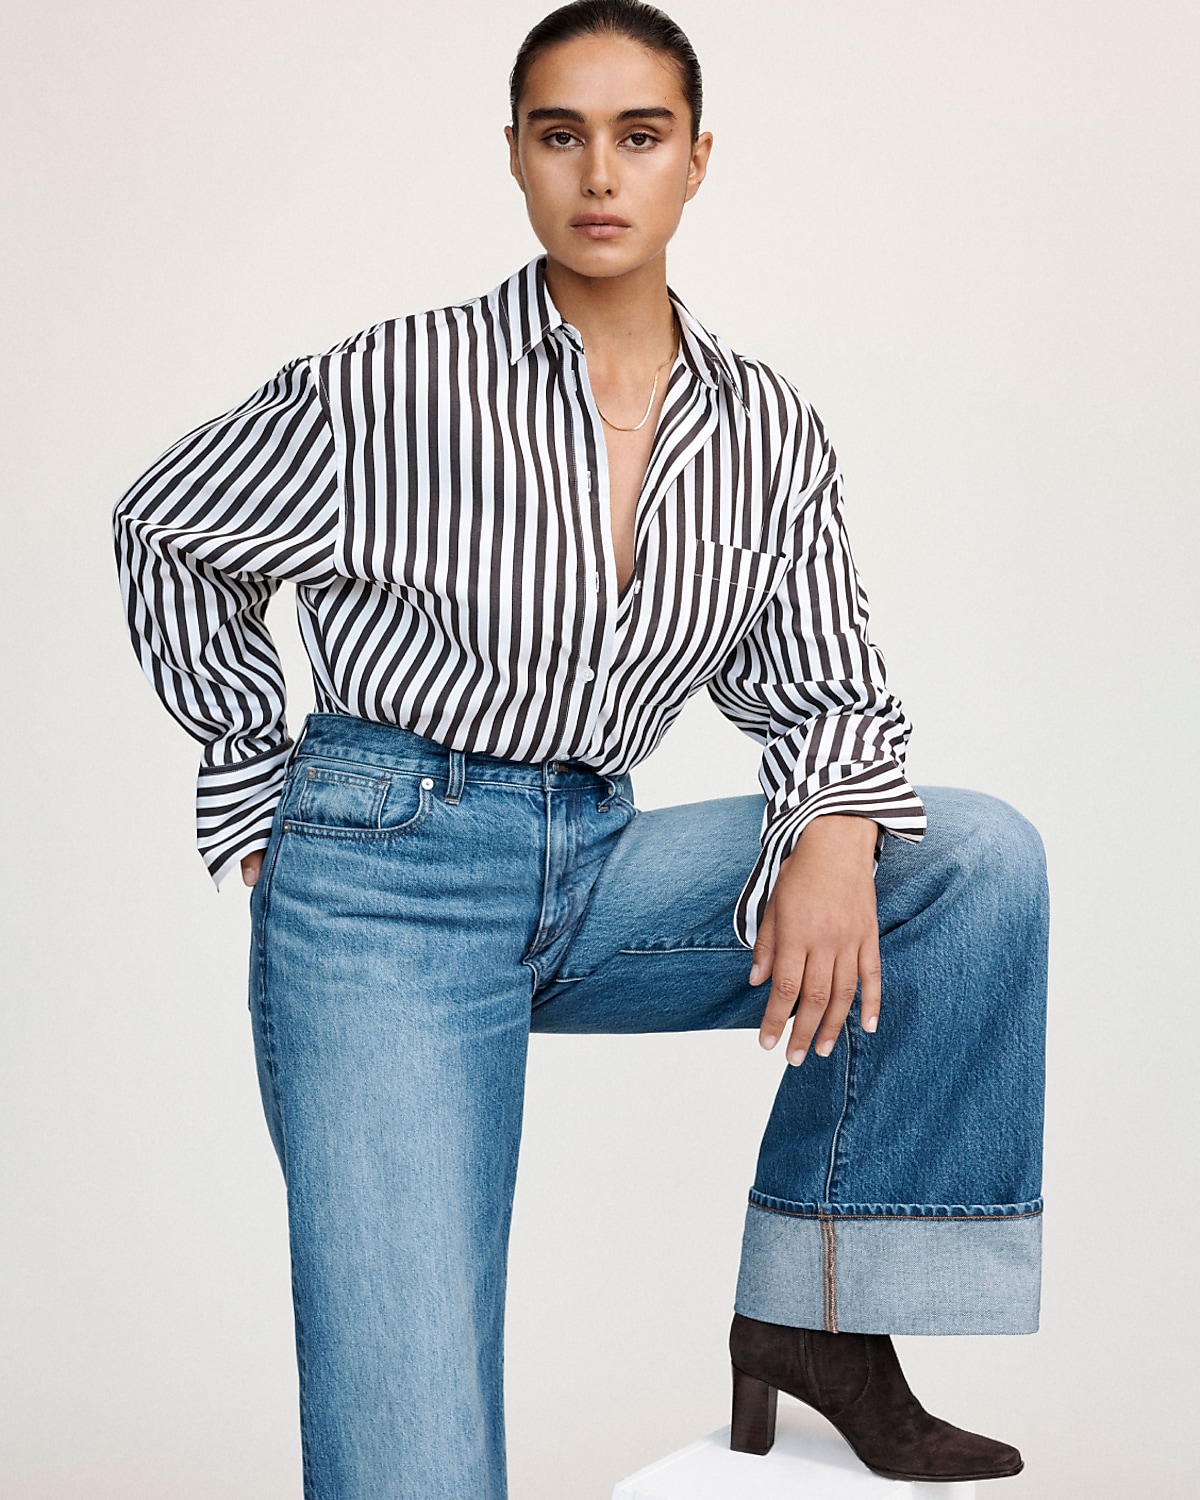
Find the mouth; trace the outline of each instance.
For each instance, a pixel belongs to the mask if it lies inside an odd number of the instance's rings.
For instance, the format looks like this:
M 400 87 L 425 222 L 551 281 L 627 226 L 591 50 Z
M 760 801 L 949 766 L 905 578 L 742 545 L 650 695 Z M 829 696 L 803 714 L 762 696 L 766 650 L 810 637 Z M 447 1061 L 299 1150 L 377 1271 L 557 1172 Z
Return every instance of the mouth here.
M 571 221 L 570 227 L 579 234 L 592 239 L 609 239 L 617 237 L 631 228 L 629 222 L 617 216 L 601 214 L 585 214 L 578 216 Z

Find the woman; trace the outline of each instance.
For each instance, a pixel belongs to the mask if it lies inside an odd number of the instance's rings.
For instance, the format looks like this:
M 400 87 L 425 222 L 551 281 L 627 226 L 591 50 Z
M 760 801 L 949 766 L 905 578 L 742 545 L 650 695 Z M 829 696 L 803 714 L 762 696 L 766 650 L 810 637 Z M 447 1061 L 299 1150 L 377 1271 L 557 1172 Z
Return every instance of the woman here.
M 505 1261 L 529 1030 L 591 1032 L 757 1027 L 764 1048 L 786 1039 L 788 1060 L 751 1191 L 733 1327 L 734 1447 L 768 1450 L 778 1388 L 822 1410 L 877 1473 L 949 1481 L 1017 1473 L 1017 1450 L 928 1417 L 903 1381 L 889 1333 L 1031 1332 L 1037 1324 L 1046 913 L 1040 842 L 1026 821 L 994 798 L 933 788 L 921 800 L 902 773 L 908 721 L 886 682 L 844 538 L 838 463 L 816 415 L 784 379 L 713 337 L 667 288 L 664 249 L 704 178 L 712 137 L 700 131 L 700 73 L 689 43 L 665 15 L 631 0 L 583 0 L 549 15 L 523 43 L 512 78 L 511 167 L 544 253 L 484 297 L 371 328 L 324 355 L 294 360 L 244 404 L 180 440 L 117 505 L 118 551 L 135 645 L 165 705 L 205 745 L 199 781 L 199 844 L 216 879 L 238 864 L 253 889 L 251 1001 L 263 1102 L 288 1189 L 307 1496 L 330 1500 L 498 1500 L 505 1492 L 501 1375 Z M 698 687 L 762 746 L 763 794 L 637 813 L 629 775 Z M 296 745 L 286 737 L 280 668 L 262 617 L 281 580 L 294 581 L 319 704 Z

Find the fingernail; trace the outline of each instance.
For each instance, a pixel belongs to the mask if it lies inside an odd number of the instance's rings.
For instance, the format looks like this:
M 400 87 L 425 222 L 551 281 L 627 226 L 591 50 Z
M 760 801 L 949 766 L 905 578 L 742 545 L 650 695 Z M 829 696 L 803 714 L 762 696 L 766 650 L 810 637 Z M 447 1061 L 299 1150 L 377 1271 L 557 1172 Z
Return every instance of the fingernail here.
M 866 1032 L 873 1033 L 876 1031 L 878 1023 L 878 1015 L 873 1015 L 864 1021 L 863 1028 Z
M 753 963 L 749 972 L 749 983 L 753 985 L 758 983 L 760 978 L 760 965 L 756 962 Z
M 799 1066 L 807 1055 L 805 1050 L 799 1051 L 788 1054 L 788 1061 L 790 1065 Z
M 822 1057 L 826 1057 L 830 1055 L 834 1046 L 834 1042 L 830 1040 L 823 1040 L 817 1044 L 816 1049 L 817 1054 Z
M 779 1039 L 778 1036 L 768 1034 L 760 1037 L 760 1044 L 764 1050 L 772 1050 L 776 1045 Z

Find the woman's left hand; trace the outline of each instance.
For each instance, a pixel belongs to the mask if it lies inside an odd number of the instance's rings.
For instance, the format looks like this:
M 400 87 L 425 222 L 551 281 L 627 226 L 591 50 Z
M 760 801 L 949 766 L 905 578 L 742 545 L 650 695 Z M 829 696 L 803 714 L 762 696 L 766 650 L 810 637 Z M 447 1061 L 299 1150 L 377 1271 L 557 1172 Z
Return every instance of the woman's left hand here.
M 777 1044 L 793 1011 L 795 1016 L 787 1048 L 788 1063 L 800 1064 L 815 1036 L 817 1054 L 826 1057 L 832 1052 L 861 981 L 860 1023 L 866 1032 L 875 1031 L 882 997 L 873 859 L 878 824 L 864 817 L 831 814 L 818 817 L 804 829 L 793 852 L 784 860 L 769 899 L 754 947 L 749 980 L 753 986 L 771 977 L 771 987 L 759 1035 L 760 1044 L 768 1050 Z

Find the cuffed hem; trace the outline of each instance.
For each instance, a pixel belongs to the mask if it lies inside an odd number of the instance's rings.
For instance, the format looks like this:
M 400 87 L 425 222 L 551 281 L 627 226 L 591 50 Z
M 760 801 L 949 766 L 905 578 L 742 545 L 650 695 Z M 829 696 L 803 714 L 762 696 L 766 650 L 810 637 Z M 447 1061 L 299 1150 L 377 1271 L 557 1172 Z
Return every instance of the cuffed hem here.
M 197 785 L 197 840 L 200 853 L 217 887 L 245 856 L 268 846 L 276 803 L 283 786 L 292 745 L 286 738 L 281 745 L 229 765 L 201 765 Z
M 736 901 L 733 920 L 735 933 L 742 945 L 752 949 L 782 862 L 793 852 L 803 831 L 819 816 L 834 814 L 862 816 L 879 824 L 875 850 L 877 864 L 884 833 L 913 844 L 922 841 L 927 821 L 924 806 L 896 760 L 889 759 L 855 770 L 848 767 L 828 768 L 785 798 L 768 793 L 760 837 L 760 853 Z M 845 773 L 830 780 L 836 769 Z M 767 791 L 770 781 L 760 776 Z
M 735 1308 L 741 1315 L 782 1325 L 845 1332 L 928 1335 L 1036 1333 L 1040 1303 L 1041 1199 L 1018 1205 L 793 1205 L 780 1209 L 753 1202 L 748 1206 Z

